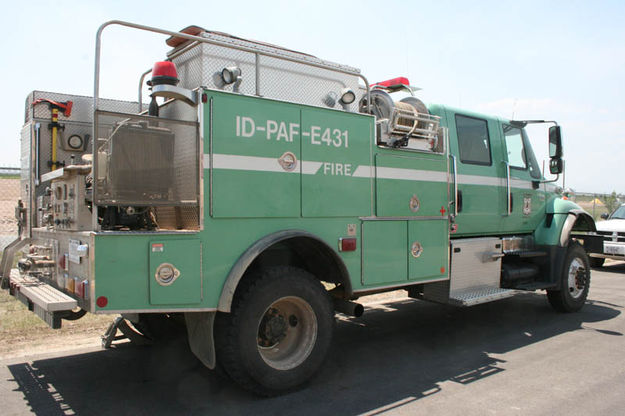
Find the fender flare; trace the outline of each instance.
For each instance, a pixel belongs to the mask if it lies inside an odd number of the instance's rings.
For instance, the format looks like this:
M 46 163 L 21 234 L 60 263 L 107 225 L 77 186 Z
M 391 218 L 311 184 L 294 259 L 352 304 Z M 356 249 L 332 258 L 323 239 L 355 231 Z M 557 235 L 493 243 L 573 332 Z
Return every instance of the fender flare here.
M 334 262 L 341 278 L 341 282 L 344 287 L 346 296 L 351 296 L 352 292 L 351 282 L 349 278 L 349 273 L 343 261 L 337 253 L 326 242 L 315 235 L 303 230 L 283 230 L 267 235 L 254 243 L 241 255 L 230 271 L 223 286 L 219 300 L 217 310 L 223 312 L 230 312 L 233 298 L 236 290 L 241 279 L 254 260 L 268 248 L 280 242 L 295 238 L 303 238 L 311 240 L 318 244 Z
M 596 232 L 596 226 L 593 217 L 582 209 L 573 209 L 569 210 L 567 218 L 561 230 L 559 244 L 562 247 L 566 247 L 568 244 L 572 230 L 576 228 L 581 231 L 587 231 Z

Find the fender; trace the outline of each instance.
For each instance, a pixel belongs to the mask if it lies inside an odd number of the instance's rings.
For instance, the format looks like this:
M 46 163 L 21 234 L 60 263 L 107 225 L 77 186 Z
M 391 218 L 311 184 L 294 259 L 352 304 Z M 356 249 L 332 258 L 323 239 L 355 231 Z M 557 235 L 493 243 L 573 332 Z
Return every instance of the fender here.
M 535 240 L 538 245 L 543 245 L 567 247 L 572 230 L 596 232 L 596 228 L 594 220 L 590 214 L 589 214 L 578 205 L 572 201 L 559 198 L 555 198 L 547 203 L 546 210 L 546 216 L 535 231 Z
M 350 297 L 352 293 L 351 283 L 347 269 L 343 261 L 337 253 L 324 241 L 315 235 L 303 230 L 283 230 L 266 236 L 259 240 L 247 249 L 239 258 L 230 271 L 222 290 L 217 309 L 222 312 L 230 312 L 234 294 L 239 283 L 244 274 L 255 259 L 267 249 L 277 243 L 296 238 L 303 238 L 314 244 L 325 257 L 332 260 L 338 273 L 338 279 L 344 288 L 346 296 Z

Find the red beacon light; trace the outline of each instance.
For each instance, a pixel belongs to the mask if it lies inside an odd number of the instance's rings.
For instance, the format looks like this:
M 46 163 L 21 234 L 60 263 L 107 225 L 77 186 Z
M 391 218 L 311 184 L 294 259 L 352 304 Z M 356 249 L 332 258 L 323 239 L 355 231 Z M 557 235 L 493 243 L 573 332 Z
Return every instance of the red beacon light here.
M 379 82 L 369 85 L 372 87 L 379 86 L 388 89 L 395 90 L 410 87 L 410 83 L 407 77 L 397 77 L 392 79 Z
M 148 81 L 148 85 L 153 86 L 166 84 L 176 86 L 179 81 L 176 68 L 174 63 L 170 61 L 159 61 L 154 64 L 152 71 L 152 77 L 150 81 Z

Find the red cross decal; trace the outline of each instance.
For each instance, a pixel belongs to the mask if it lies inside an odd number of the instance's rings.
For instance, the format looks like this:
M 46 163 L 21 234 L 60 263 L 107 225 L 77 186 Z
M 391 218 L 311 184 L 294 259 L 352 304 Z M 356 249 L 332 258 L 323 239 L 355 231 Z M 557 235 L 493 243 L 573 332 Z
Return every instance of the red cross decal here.
M 446 210 L 444 206 L 441 206 L 441 208 L 439 212 L 441 213 L 441 216 L 444 216 L 446 212 Z

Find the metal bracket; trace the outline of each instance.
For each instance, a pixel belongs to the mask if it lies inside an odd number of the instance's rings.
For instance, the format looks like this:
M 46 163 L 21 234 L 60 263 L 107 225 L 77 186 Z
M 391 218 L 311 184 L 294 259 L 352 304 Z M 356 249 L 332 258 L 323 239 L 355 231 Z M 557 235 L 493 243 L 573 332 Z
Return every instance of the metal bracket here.
M 504 253 L 494 252 L 492 253 L 484 253 L 483 257 L 482 258 L 482 262 L 486 263 L 487 262 L 492 261 L 496 261 L 499 259 L 503 258 L 505 255 Z
M 195 106 L 198 104 L 198 95 L 197 91 L 190 90 L 172 85 L 164 84 L 152 86 L 152 96 L 157 97 L 163 97 L 169 99 L 177 99 L 181 100 L 190 105 Z
M 126 338 L 137 345 L 142 345 L 151 344 L 151 341 L 143 335 L 136 332 L 129 326 L 124 317 L 118 315 L 109 326 L 105 333 L 101 336 L 102 342 L 102 347 L 106 349 L 111 348 L 112 342 Z M 117 332 L 118 328 L 122 335 L 117 336 Z

